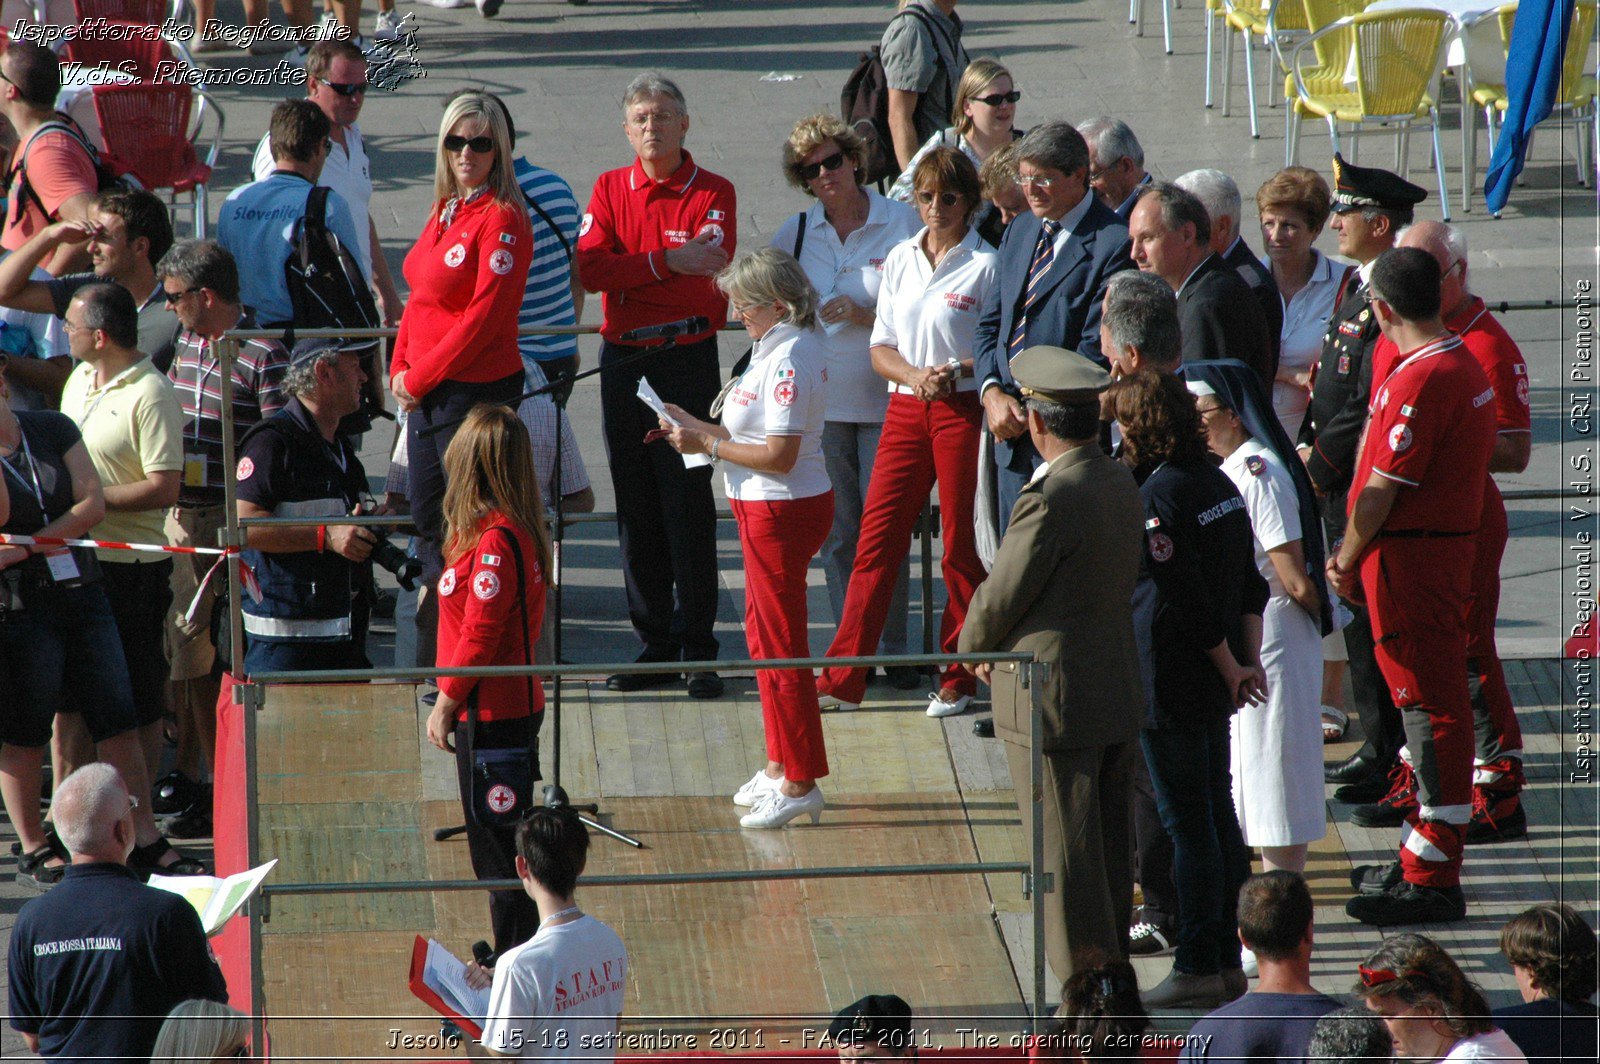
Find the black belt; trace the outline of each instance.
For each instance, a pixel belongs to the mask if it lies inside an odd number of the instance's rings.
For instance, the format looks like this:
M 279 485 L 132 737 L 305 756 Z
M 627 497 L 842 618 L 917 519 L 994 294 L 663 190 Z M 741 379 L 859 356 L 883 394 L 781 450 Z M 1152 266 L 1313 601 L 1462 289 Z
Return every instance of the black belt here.
M 1468 531 L 1441 531 L 1418 529 L 1409 529 L 1405 530 L 1379 530 L 1378 538 L 1419 538 L 1423 539 L 1444 538 L 1458 538 L 1476 535 L 1476 530 Z

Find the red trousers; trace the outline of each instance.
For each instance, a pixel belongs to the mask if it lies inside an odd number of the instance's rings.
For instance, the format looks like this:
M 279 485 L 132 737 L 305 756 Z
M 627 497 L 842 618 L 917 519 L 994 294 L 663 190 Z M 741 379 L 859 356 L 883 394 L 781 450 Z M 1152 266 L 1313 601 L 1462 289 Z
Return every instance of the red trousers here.
M 948 596 L 941 623 L 940 647 L 953 654 L 971 595 L 987 574 L 977 554 L 973 524 L 982 408 L 976 393 L 958 393 L 931 403 L 898 393 L 891 395 L 862 517 L 860 537 L 840 625 L 827 655 L 836 657 L 872 655 L 878 647 L 899 567 L 907 553 L 915 521 L 934 484 L 938 484 L 943 542 L 942 573 Z M 865 668 L 827 668 L 823 673 L 819 689 L 844 701 L 859 703 L 863 700 L 868 672 Z M 976 694 L 976 680 L 957 665 L 945 668 L 940 683 L 967 695 Z
M 807 625 L 807 569 L 832 527 L 834 497 L 831 492 L 798 500 L 731 501 L 744 558 L 746 578 L 745 635 L 753 660 L 809 657 Z M 769 760 L 783 765 L 786 778 L 805 782 L 829 775 L 815 681 L 811 669 L 794 670 L 759 670 L 757 676 Z
M 1509 758 L 1521 761 L 1522 736 L 1495 643 L 1495 629 L 1500 593 L 1500 565 L 1508 538 L 1507 517 L 1501 494 L 1491 478 L 1485 489 L 1483 512 L 1476 540 L 1471 592 L 1467 612 L 1469 682 L 1472 692 L 1477 759 L 1484 764 L 1497 764 Z
M 1471 817 L 1474 739 L 1467 676 L 1466 606 L 1471 587 L 1476 538 L 1396 538 L 1381 536 L 1361 561 L 1361 576 L 1374 634 L 1376 659 L 1400 713 L 1417 778 L 1419 807 L 1409 813 L 1399 855 L 1405 879 L 1427 887 L 1452 887 L 1459 884 L 1465 829 Z

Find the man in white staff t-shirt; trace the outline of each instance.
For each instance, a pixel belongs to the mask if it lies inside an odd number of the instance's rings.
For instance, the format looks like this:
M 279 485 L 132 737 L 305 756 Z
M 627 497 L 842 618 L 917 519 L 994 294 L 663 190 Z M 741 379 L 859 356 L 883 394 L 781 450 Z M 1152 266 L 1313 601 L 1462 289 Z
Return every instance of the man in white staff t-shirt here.
M 614 1058 L 628 962 L 622 940 L 609 926 L 581 911 L 573 901 L 577 880 L 584 868 L 590 838 L 573 809 L 540 807 L 532 811 L 516 828 L 516 869 L 525 889 L 536 904 L 542 921 L 532 939 L 501 954 L 494 967 L 489 1009 L 480 1043 L 468 1043 L 469 1058 L 528 1060 L 570 1059 L 609 1064 Z

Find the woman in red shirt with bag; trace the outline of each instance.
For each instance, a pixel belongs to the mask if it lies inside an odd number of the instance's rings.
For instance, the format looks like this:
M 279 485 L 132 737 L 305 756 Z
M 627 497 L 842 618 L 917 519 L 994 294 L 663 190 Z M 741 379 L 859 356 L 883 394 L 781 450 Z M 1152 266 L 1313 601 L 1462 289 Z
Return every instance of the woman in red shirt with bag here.
M 529 664 L 542 621 L 550 556 L 549 538 L 528 436 L 516 414 L 507 407 L 485 404 L 471 409 L 445 453 L 443 469 L 448 485 L 443 501 L 445 567 L 436 585 L 439 602 L 438 667 L 459 668 Z M 438 748 L 455 754 L 472 866 L 478 879 L 515 879 L 515 822 L 532 807 L 533 783 L 540 779 L 536 740 L 543 713 L 543 691 L 535 677 L 451 677 L 438 678 L 438 698 L 427 722 L 428 739 Z M 539 915 L 531 899 L 520 889 L 492 893 L 489 903 L 496 953 L 527 940 L 538 929 Z
M 518 347 L 518 319 L 534 244 L 524 199 L 514 175 L 509 134 L 500 105 L 482 93 L 467 93 L 447 103 L 439 135 L 435 171 L 436 206 L 402 267 L 411 294 L 400 324 L 392 358 L 391 391 L 406 414 L 411 509 L 421 535 L 425 577 L 431 581 L 440 576 L 442 531 L 440 507 L 446 489 L 441 463 L 457 424 L 476 403 L 512 402 L 524 389 L 524 370 Z

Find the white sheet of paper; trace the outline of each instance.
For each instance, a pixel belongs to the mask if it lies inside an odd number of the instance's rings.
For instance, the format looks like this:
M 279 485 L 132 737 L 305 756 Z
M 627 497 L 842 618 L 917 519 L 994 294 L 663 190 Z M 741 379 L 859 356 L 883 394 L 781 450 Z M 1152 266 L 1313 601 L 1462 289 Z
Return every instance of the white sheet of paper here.
M 423 974 L 424 983 L 435 991 L 457 1013 L 472 1020 L 481 1028 L 486 1020 L 490 997 L 490 989 L 473 989 L 465 980 L 465 964 L 437 942 L 429 938 Z
M 636 396 L 653 410 L 658 416 L 674 426 L 679 426 L 679 422 L 668 414 L 663 402 L 650 384 L 647 378 L 641 377 Z M 686 468 L 696 468 L 710 464 L 709 456 L 704 454 L 682 455 Z
M 242 909 L 249 897 L 254 894 L 276 863 L 275 859 L 261 866 L 238 873 L 223 879 L 211 876 L 163 876 L 156 874 L 149 876 L 149 885 L 185 897 L 200 915 L 207 937 L 217 934 L 232 916 Z

